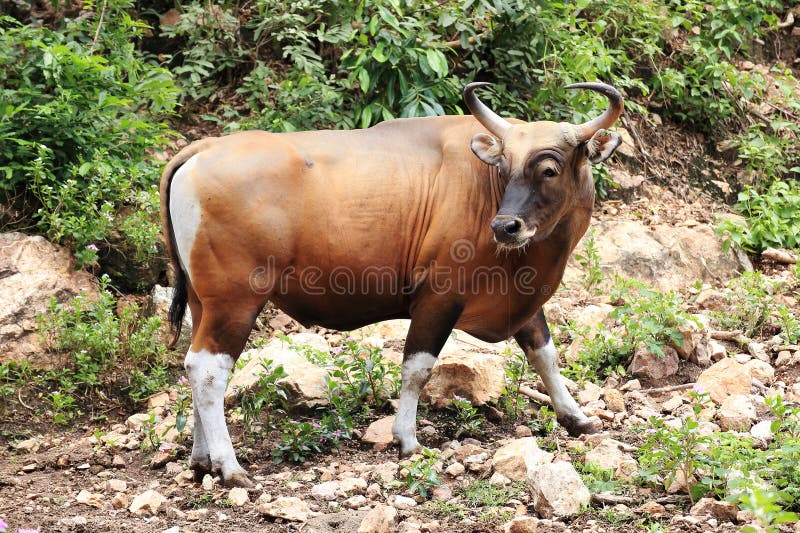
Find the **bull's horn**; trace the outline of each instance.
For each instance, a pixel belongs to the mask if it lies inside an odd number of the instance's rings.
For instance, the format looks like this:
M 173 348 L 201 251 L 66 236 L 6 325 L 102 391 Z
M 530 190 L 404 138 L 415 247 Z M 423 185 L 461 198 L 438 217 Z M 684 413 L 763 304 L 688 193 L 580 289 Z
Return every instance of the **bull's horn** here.
M 591 82 L 589 83 L 577 83 L 566 86 L 565 89 L 587 89 L 601 93 L 609 99 L 609 108 L 601 115 L 583 124 L 575 126 L 579 141 L 588 141 L 598 130 L 610 128 L 623 112 L 623 98 L 620 92 L 612 86 L 603 83 Z
M 484 82 L 474 82 L 467 85 L 463 91 L 465 103 L 474 117 L 490 132 L 497 137 L 502 140 L 506 132 L 511 126 L 511 124 L 499 116 L 478 99 L 474 94 L 474 90 L 479 87 L 491 85 L 490 83 Z

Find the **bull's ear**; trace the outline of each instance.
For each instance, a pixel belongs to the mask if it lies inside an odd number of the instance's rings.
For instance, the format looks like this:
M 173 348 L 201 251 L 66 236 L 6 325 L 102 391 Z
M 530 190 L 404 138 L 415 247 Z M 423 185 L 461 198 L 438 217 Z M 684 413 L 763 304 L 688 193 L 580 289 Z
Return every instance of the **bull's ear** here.
M 622 143 L 622 139 L 619 134 L 601 129 L 593 135 L 587 143 L 587 155 L 590 162 L 596 164 L 604 161 L 613 154 L 616 149 Z
M 491 135 L 484 133 L 479 133 L 474 135 L 471 141 L 471 149 L 477 157 L 487 164 L 493 166 L 499 166 L 502 159 L 503 149 L 502 144 L 498 139 Z

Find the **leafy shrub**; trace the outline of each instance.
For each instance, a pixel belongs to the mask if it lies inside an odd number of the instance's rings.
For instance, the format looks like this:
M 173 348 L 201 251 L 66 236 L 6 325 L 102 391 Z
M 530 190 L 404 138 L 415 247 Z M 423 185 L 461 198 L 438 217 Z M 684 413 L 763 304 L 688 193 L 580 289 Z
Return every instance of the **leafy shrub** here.
M 726 295 L 729 308 L 727 312 L 719 312 L 713 313 L 713 318 L 721 327 L 731 329 L 742 329 L 746 336 L 753 336 L 760 332 L 763 327 L 774 320 L 783 326 L 782 334 L 788 342 L 797 337 L 799 325 L 796 318 L 785 304 L 775 304 L 773 298 L 778 292 L 782 282 L 766 277 L 760 270 L 751 272 L 743 272 L 740 277 L 732 279 L 727 285 L 730 290 Z
M 478 437 L 484 433 L 483 427 L 486 422 L 485 417 L 479 413 L 478 409 L 472 405 L 471 401 L 455 394 L 448 408 L 452 414 L 455 421 L 456 429 L 454 437 L 456 440 L 463 436 L 468 437 Z
M 145 26 L 127 14 L 132 2 L 125 0 L 108 1 L 103 25 L 98 28 L 98 17 L 63 21 L 63 27 L 54 29 L 24 25 L 8 17 L 0 17 L 0 80 L 4 88 L 4 100 L 0 108 L 0 171 L 5 179 L 0 182 L 0 193 L 26 194 L 38 209 L 32 214 L 41 232 L 53 240 L 70 245 L 82 266 L 97 261 L 99 248 L 117 232 L 127 239 L 137 261 L 153 258 L 157 236 L 155 192 L 143 198 L 138 194 L 157 182 L 159 169 L 147 156 L 147 151 L 164 142 L 169 130 L 160 120 L 173 110 L 177 93 L 168 71 L 146 62 L 136 51 L 131 37 L 141 36 Z
M 38 328 L 49 351 L 68 355 L 68 365 L 54 375 L 64 391 L 71 392 L 77 389 L 84 391 L 102 388 L 121 380 L 132 399 L 139 401 L 164 388 L 166 381 L 165 348 L 158 343 L 158 332 L 161 320 L 156 317 L 140 318 L 138 306 L 132 305 L 125 306 L 118 316 L 115 312 L 116 303 L 109 289 L 109 278 L 102 277 L 98 299 L 90 299 L 83 293 L 67 303 L 59 303 L 53 298 L 44 312 L 38 315 Z
M 262 435 L 267 431 L 275 428 L 276 415 L 285 414 L 287 407 L 287 399 L 286 388 L 281 381 L 287 375 L 282 365 L 273 366 L 272 361 L 261 361 L 262 369 L 259 373 L 257 382 L 240 396 L 239 411 L 243 418 L 244 433 L 248 435 Z
M 800 246 L 800 184 L 795 181 L 774 181 L 763 193 L 749 187 L 738 194 L 738 200 L 734 207 L 745 217 L 747 223 L 743 225 L 731 220 L 722 221 L 717 231 L 725 236 L 723 244 L 726 249 L 735 246 L 751 253 L 759 253 L 768 247 L 793 248 Z
M 409 492 L 421 495 L 423 497 L 428 497 L 429 492 L 441 483 L 436 464 L 441 462 L 438 451 L 426 448 L 422 448 L 422 453 L 418 458 L 410 461 L 403 465 L 406 473 L 400 483 L 406 487 Z

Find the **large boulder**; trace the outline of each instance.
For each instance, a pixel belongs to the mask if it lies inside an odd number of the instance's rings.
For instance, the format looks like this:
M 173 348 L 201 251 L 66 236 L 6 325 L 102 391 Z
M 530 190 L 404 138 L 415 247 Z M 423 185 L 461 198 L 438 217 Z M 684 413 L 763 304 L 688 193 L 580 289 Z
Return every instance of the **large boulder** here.
M 649 227 L 633 220 L 603 220 L 595 224 L 595 240 L 602 271 L 608 277 L 617 274 L 646 282 L 662 290 L 681 290 L 693 281 L 716 282 L 734 277 L 741 268 L 733 252 L 724 252 L 712 228 L 708 226 L 678 227 L 662 224 Z M 568 265 L 565 275 L 565 283 L 578 283 L 583 272 L 573 257 Z
M 67 249 L 49 242 L 42 237 L 13 232 L 0 234 L 0 345 L 4 346 L 0 353 L 0 362 L 27 360 L 34 367 L 49 368 L 59 364 L 45 350 L 37 330 L 37 315 L 46 309 L 51 297 L 63 303 L 84 292 L 90 298 L 97 297 L 98 290 L 93 278 L 88 272 L 75 270 L 75 260 Z
M 499 398 L 505 385 L 504 358 L 493 351 L 480 351 L 474 347 L 450 339 L 440 354 L 431 374 L 431 378 L 424 388 L 420 399 L 430 403 L 436 407 L 448 406 L 456 394 L 471 401 L 473 405 L 481 405 Z M 458 336 L 467 336 L 463 332 Z
M 282 365 L 287 376 L 281 380 L 286 385 L 290 407 L 311 408 L 329 403 L 325 378 L 328 374 L 327 370 L 312 363 L 288 343 L 280 339 L 274 338 L 265 347 L 250 350 L 241 356 L 248 361 L 242 368 L 235 370 L 225 393 L 227 404 L 244 391 L 252 389 L 257 383 L 260 375 L 268 364 L 271 369 Z M 307 333 L 289 335 L 294 344 L 311 346 L 316 349 L 327 352 L 331 349 L 323 336 Z

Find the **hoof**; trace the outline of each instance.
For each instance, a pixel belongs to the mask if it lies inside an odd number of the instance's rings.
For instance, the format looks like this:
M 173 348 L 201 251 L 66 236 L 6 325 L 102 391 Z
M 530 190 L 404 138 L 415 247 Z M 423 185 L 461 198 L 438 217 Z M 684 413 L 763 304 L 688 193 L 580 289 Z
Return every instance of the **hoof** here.
M 237 487 L 246 488 L 251 488 L 255 485 L 253 483 L 244 472 L 237 472 L 232 474 L 228 477 L 224 479 L 224 485 L 229 488 Z
M 563 426 L 571 437 L 577 437 L 583 434 L 593 434 L 600 431 L 599 425 L 589 418 L 584 417 L 580 418 L 571 415 L 563 417 L 559 417 L 558 420 L 559 424 Z
M 399 455 L 400 459 L 409 457 L 413 455 L 422 451 L 422 447 L 415 439 L 412 443 L 399 443 Z
M 206 463 L 195 463 L 193 461 L 190 465 L 190 469 L 192 470 L 195 483 L 196 482 L 201 482 L 206 474 L 213 474 L 212 466 L 210 462 Z

